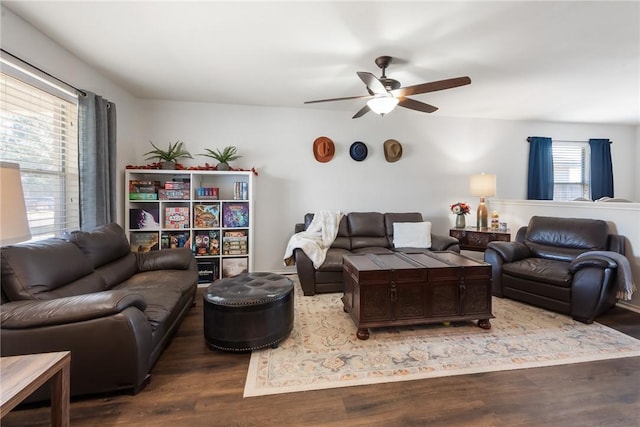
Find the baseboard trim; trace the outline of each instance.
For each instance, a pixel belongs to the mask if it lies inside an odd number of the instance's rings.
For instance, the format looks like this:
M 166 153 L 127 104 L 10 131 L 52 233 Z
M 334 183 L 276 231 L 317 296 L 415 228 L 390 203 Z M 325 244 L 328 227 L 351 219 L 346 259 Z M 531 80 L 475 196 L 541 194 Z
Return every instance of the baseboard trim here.
M 637 306 L 623 301 L 618 301 L 616 305 L 625 309 L 638 313 L 640 313 L 640 307 Z

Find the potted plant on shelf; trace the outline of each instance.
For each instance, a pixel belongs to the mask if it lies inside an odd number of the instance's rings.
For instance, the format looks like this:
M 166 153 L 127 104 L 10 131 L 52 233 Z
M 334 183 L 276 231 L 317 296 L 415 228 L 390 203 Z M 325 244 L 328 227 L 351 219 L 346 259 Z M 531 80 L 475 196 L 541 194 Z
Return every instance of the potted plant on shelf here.
M 151 146 L 155 149 L 144 154 L 147 160 L 158 159 L 162 169 L 175 169 L 177 161 L 182 158 L 193 158 L 189 152 L 183 149 L 183 141 L 177 141 L 174 143 L 169 143 L 169 146 L 167 150 L 160 149 L 150 141 Z
M 216 167 L 217 170 L 229 170 L 229 162 L 237 159 L 243 156 L 237 155 L 237 147 L 233 146 L 228 146 L 221 150 L 217 149 L 216 150 L 204 149 L 208 152 L 200 155 L 213 158 L 219 162 Z

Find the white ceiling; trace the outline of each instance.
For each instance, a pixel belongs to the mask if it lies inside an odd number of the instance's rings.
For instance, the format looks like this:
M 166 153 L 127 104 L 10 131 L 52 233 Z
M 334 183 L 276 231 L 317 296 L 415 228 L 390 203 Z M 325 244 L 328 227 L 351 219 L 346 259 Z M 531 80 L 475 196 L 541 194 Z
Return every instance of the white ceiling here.
M 527 120 L 640 124 L 640 2 L 519 1 L 421 2 L 378 1 L 374 2 L 313 2 L 125 1 L 92 2 L 88 1 L 2 1 L 5 6 L 138 98 L 340 110 L 352 116 L 363 104 L 362 100 L 303 105 L 303 101 L 367 94 L 355 71 L 381 72 L 372 61 L 379 55 L 389 55 L 397 59 L 386 72 L 405 86 L 466 75 L 472 79 L 472 85 L 413 97 L 441 108 L 432 115 Z M 391 114 L 426 114 L 399 108 Z

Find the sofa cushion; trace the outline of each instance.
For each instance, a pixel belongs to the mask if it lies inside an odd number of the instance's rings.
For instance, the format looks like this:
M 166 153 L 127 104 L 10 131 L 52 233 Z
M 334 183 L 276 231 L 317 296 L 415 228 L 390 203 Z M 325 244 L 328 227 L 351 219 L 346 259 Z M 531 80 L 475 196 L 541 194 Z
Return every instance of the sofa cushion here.
M 385 227 L 386 233 L 389 238 L 389 241 L 392 242 L 393 238 L 393 224 L 400 222 L 404 223 L 413 222 L 422 222 L 423 220 L 422 214 L 418 212 L 389 212 L 384 214 Z
M 65 239 L 73 243 L 81 249 L 90 259 L 94 268 L 109 263 L 130 253 L 130 246 L 124 231 L 116 222 L 98 227 L 94 230 L 89 232 L 77 230 L 66 234 Z
M 384 214 L 376 212 L 356 212 L 347 215 L 349 230 L 349 234 L 351 241 L 351 250 L 371 246 L 382 247 L 389 247 L 389 243 L 386 234 L 384 219 Z
M 569 262 L 581 253 L 591 250 L 606 250 L 608 239 L 607 223 L 601 220 L 574 218 L 542 217 L 535 216 L 530 219 L 523 242 L 528 246 L 535 257 L 559 260 Z
M 157 289 L 178 291 L 181 296 L 193 292 L 193 284 L 194 280 L 192 270 L 159 270 L 155 271 L 139 272 L 127 280 L 115 286 L 114 289 L 121 290 L 128 290 L 132 292 L 136 292 L 147 289 L 152 290 Z
M 568 269 L 569 263 L 555 260 L 540 258 L 526 258 L 522 260 L 503 264 L 502 267 L 504 274 L 537 282 L 546 283 L 566 288 L 571 287 L 572 277 Z
M 331 247 L 327 252 L 325 260 L 318 270 L 319 271 L 342 271 L 343 267 L 342 260 L 344 255 L 350 254 L 351 252 L 345 249 Z
M 136 274 L 138 268 L 136 254 L 134 253 L 130 253 L 127 255 L 117 259 L 109 263 L 96 268 L 96 272 L 102 277 L 109 289 L 118 284 L 130 278 Z
M 91 262 L 76 245 L 59 238 L 51 238 L 43 240 L 18 244 L 1 248 L 2 287 L 9 300 L 42 299 L 49 299 L 62 296 L 70 296 L 106 290 L 106 286 L 101 277 L 94 273 Z M 56 291 L 54 295 L 50 293 Z
M 393 224 L 393 246 L 396 248 L 405 248 L 409 247 L 416 248 L 431 248 L 431 222 L 397 222 Z

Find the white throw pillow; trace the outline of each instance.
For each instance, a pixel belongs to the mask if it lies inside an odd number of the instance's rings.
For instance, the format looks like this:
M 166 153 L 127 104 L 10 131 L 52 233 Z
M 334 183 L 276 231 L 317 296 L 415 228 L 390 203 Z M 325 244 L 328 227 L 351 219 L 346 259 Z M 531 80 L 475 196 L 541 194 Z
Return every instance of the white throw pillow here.
M 406 222 L 404 223 L 393 223 L 393 245 L 397 248 L 431 248 L 431 222 Z

